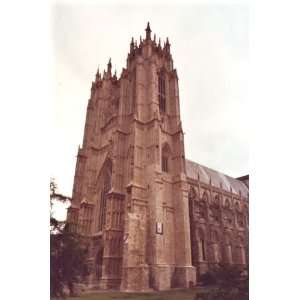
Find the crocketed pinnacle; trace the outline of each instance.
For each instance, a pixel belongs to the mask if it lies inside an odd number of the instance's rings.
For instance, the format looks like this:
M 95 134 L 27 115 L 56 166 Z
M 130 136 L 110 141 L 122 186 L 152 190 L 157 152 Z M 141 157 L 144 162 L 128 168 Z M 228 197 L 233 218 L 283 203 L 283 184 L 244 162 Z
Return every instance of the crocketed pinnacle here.
M 146 39 L 149 40 L 151 39 L 151 30 L 149 22 L 147 24 L 146 30 L 145 28 L 146 34 Z
M 111 70 L 112 66 L 111 62 L 111 58 L 110 58 L 108 63 L 107 66 L 107 72 L 109 78 L 111 75 Z

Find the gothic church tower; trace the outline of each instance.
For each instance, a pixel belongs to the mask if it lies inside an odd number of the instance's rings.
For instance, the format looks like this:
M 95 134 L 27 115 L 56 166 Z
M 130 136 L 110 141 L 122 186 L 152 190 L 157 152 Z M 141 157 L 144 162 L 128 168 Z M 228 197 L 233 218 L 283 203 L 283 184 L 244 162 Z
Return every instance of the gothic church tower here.
M 130 291 L 153 289 L 160 290 L 176 287 L 188 287 L 195 282 L 195 269 L 192 265 L 191 254 L 190 226 L 188 202 L 188 186 L 185 166 L 184 139 L 180 117 L 178 82 L 177 72 L 174 68 L 168 38 L 164 44 L 152 37 L 149 22 L 146 29 L 146 37 L 138 44 L 132 39 L 127 60 L 127 68 L 123 69 L 120 78 L 112 74 L 111 61 L 107 64 L 107 70 L 100 74 L 98 70 L 91 88 L 91 96 L 88 103 L 83 143 L 78 152 L 73 191 L 73 200 L 68 212 L 68 219 L 76 229 L 90 240 L 89 255 L 89 274 L 86 280 L 87 286 L 95 288 L 117 288 Z

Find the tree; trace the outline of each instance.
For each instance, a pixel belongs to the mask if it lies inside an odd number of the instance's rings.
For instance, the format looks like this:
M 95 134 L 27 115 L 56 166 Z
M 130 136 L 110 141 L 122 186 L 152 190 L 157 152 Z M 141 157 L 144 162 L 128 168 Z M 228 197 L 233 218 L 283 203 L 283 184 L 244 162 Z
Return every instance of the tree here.
M 70 295 L 75 295 L 74 284 L 83 279 L 86 275 L 87 244 L 84 238 L 75 232 L 70 231 L 67 221 L 60 222 L 54 217 L 52 212 L 53 200 L 56 200 L 64 202 L 71 201 L 71 199 L 61 194 L 57 193 L 57 187 L 54 180 L 50 179 L 50 205 L 51 209 L 50 218 L 50 291 L 51 297 L 56 298 L 65 297 L 65 290 L 68 289 Z
M 218 286 L 209 293 L 205 295 L 196 295 L 195 300 L 201 299 L 210 300 L 248 300 L 249 296 L 248 288 L 249 284 L 248 269 L 243 270 L 238 267 L 233 265 L 219 264 L 219 266 L 212 270 L 202 275 L 201 281 L 205 284 L 214 284 Z

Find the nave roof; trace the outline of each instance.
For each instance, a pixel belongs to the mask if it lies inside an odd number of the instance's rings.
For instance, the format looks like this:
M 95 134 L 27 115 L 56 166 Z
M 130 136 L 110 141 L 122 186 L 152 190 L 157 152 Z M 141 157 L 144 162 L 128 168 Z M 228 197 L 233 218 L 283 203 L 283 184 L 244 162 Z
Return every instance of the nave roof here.
M 187 177 L 195 180 L 199 180 L 204 183 L 209 184 L 211 183 L 212 186 L 220 188 L 222 185 L 222 189 L 226 191 L 231 192 L 238 195 L 241 193 L 242 197 L 248 198 L 249 191 L 247 186 L 241 181 L 237 179 L 224 174 L 220 172 L 186 159 L 186 167 Z

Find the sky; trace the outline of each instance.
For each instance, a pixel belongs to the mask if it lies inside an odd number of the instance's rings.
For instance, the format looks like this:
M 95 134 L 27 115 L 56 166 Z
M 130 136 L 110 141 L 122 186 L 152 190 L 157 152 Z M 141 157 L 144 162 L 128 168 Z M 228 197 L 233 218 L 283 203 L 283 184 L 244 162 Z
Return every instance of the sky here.
M 140 35 L 144 38 L 147 21 L 150 22 L 152 33 L 164 40 L 169 37 L 174 64 L 178 74 L 182 125 L 185 133 L 185 150 L 186 158 L 234 177 L 249 174 L 249 119 L 248 115 L 249 29 L 249 7 L 245 1 L 240 4 L 222 4 L 212 3 L 160 5 L 133 4 L 129 0 L 117 5 L 113 2 L 103 1 L 96 4 L 90 1 L 86 4 L 63 2 L 53 4 L 52 9 L 51 39 L 53 44 L 54 66 L 54 76 L 53 85 L 55 90 L 52 109 L 53 117 L 52 133 L 57 145 L 52 151 L 51 164 L 51 177 L 55 178 L 61 193 L 71 196 L 78 145 L 82 143 L 87 102 L 90 96 L 90 88 L 98 66 L 103 72 L 111 56 L 113 69 L 116 69 L 118 76 L 125 65 L 131 37 L 139 40 Z

